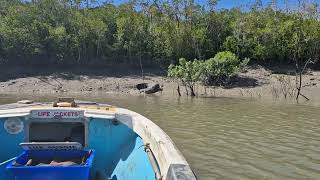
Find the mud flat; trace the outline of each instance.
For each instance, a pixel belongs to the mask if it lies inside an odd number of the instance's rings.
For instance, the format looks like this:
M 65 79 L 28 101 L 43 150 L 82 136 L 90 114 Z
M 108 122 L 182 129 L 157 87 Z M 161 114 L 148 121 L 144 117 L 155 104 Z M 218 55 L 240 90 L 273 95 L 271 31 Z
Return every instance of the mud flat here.
M 14 68 L 6 68 L 2 67 L 0 74 L 0 94 L 48 94 L 53 95 L 58 93 L 67 95 L 78 94 L 93 94 L 100 93 L 111 94 L 142 95 L 135 87 L 136 84 L 144 82 L 149 83 L 159 83 L 163 88 L 163 92 L 154 94 L 158 96 L 177 96 L 177 82 L 166 77 L 166 71 L 159 69 L 144 69 L 144 79 L 142 79 L 141 73 L 139 68 L 85 68 L 45 69 L 16 67 Z M 232 79 L 230 85 L 223 87 L 204 86 L 200 84 L 196 86 L 196 91 L 198 96 L 235 97 L 273 98 L 292 98 L 295 88 L 295 76 L 293 72 L 288 70 L 285 72 L 277 72 L 266 69 L 260 66 L 248 67 L 246 72 L 239 73 L 238 76 Z M 320 96 L 320 71 L 308 71 L 303 78 L 303 93 L 311 98 Z M 186 96 L 185 88 L 181 86 L 181 90 L 182 96 Z

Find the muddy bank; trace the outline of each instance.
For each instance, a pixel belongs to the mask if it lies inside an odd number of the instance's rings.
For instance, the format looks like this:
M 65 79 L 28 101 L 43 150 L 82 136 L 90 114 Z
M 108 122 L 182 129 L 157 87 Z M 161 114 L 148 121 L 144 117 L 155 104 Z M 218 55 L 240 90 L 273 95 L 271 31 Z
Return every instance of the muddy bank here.
M 84 94 L 121 94 L 140 95 L 139 91 L 135 88 L 136 84 L 144 82 L 149 83 L 159 83 L 163 88 L 163 92 L 154 94 L 160 96 L 177 96 L 176 87 L 177 89 L 177 83 L 167 78 L 165 70 L 159 69 L 144 69 L 144 79 L 142 79 L 141 72 L 139 68 L 83 68 L 54 69 L 50 68 L 31 68 L 16 67 L 14 68 L 2 67 L 0 79 L 0 94 L 53 94 L 61 95 Z M 247 72 L 239 73 L 237 77 L 232 79 L 230 85 L 223 87 L 205 87 L 199 84 L 196 88 L 196 92 L 200 96 L 233 97 L 275 98 L 293 98 L 295 89 L 295 74 L 286 69 L 286 72 L 275 72 L 259 66 L 248 67 Z M 304 77 L 303 93 L 311 98 L 320 95 L 320 71 L 309 71 Z M 186 90 L 181 86 L 182 96 L 186 96 Z

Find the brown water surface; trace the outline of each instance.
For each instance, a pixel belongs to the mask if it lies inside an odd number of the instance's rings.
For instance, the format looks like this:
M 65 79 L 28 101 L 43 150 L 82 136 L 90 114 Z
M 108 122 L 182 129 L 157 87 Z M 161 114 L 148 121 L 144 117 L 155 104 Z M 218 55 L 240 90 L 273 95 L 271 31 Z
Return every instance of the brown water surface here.
M 151 96 L 153 97 L 133 96 L 99 95 L 95 96 L 77 97 L 79 99 L 111 104 L 131 109 L 146 116 L 160 126 L 173 140 L 185 156 L 200 180 L 212 179 L 320 179 L 320 106 L 316 104 L 300 104 L 247 99 L 221 98 L 175 98 Z M 30 98 L 43 101 L 53 101 L 55 97 L 27 97 L 0 95 L 0 104 L 10 103 L 22 99 Z

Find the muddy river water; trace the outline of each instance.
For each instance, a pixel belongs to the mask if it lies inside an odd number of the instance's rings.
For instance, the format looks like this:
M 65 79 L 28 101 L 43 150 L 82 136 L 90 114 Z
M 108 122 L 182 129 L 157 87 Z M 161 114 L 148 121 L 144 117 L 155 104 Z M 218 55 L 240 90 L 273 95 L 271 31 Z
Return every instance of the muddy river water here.
M 146 116 L 157 124 L 170 136 L 189 162 L 197 176 L 200 180 L 219 179 L 320 179 L 320 105 L 314 103 L 304 104 L 298 104 L 290 102 L 268 101 L 239 98 L 179 98 L 151 96 L 153 97 L 108 95 L 98 95 L 96 96 L 79 96 L 78 99 L 87 100 L 116 105 L 130 109 Z M 55 97 L 40 96 L 26 97 L 7 95 L 0 95 L 0 104 L 10 103 L 22 99 L 31 99 L 46 101 L 53 101 Z

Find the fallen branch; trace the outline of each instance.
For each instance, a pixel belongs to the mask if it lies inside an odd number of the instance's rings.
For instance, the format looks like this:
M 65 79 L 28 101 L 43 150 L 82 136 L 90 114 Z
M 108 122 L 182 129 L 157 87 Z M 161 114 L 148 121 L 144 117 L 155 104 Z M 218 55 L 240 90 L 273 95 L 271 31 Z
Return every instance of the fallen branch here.
M 310 99 L 304 95 L 300 93 L 300 96 L 304 97 L 305 99 L 309 101 Z

